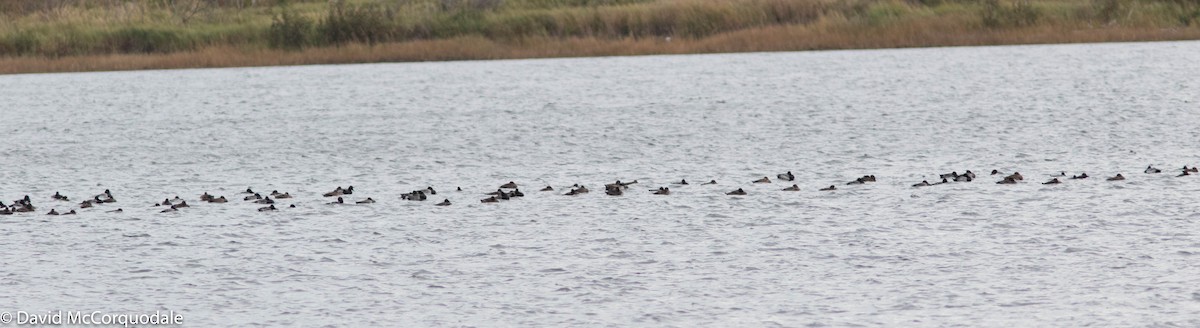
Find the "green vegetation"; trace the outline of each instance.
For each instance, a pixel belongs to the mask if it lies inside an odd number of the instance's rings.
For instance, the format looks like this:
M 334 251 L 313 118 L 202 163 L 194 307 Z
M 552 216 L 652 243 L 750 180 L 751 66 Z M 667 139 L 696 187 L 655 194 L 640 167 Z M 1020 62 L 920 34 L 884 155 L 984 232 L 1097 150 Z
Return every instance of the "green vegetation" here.
M 196 53 L 213 49 L 277 55 L 282 53 L 396 44 L 438 44 L 428 52 L 455 48 L 459 53 L 417 59 L 510 58 L 531 54 L 535 56 L 782 50 L 1047 42 L 1085 42 L 1197 38 L 1200 34 L 1200 0 L 290 0 L 0 0 L 0 59 L 68 60 L 95 56 Z M 603 49 L 547 49 L 585 41 Z M 449 46 L 435 41 L 483 43 L 472 50 L 468 44 Z M 379 55 L 380 60 L 409 60 L 413 57 Z M 494 51 L 501 47 L 511 53 L 484 54 L 485 48 Z M 325 62 L 343 62 L 331 55 L 322 57 Z M 786 47 L 770 47 L 771 42 L 790 45 Z M 629 51 L 613 50 L 624 43 Z

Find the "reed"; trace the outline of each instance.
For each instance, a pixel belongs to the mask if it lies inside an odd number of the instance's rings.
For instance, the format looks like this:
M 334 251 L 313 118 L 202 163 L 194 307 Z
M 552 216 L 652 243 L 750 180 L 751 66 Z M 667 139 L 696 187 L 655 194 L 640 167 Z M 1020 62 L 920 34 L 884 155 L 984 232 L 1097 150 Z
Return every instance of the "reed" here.
M 410 0 L 402 1 L 346 0 L 339 1 L 167 0 L 117 1 L 109 0 L 0 0 L 0 73 L 16 73 L 377 62 L 480 59 L 875 48 L 1047 43 L 1200 39 L 1200 0 L 619 0 Z M 184 20 L 178 6 L 187 2 L 199 6 Z

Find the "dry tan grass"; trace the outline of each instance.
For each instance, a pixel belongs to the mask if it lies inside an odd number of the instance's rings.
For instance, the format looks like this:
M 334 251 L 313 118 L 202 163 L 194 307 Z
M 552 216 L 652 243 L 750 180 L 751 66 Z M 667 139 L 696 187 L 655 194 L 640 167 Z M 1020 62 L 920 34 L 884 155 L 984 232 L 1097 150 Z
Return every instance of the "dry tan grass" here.
M 51 2 L 0 0 L 0 74 L 50 72 L 317 64 L 595 56 L 878 48 L 1200 39 L 1200 3 L 1171 0 L 1035 0 L 1030 11 L 1018 11 L 1014 0 L 1001 0 L 999 7 L 976 1 L 865 0 L 617 0 L 604 5 L 580 5 L 578 0 L 507 0 L 498 8 L 462 11 L 435 9 L 441 0 L 408 0 L 401 2 L 347 0 L 352 4 L 389 3 L 387 10 L 366 11 L 387 19 L 346 21 L 374 21 L 378 24 L 318 24 L 333 13 L 325 0 L 297 0 L 289 7 L 310 23 L 271 26 L 283 9 L 267 6 L 217 8 L 190 23 L 181 22 L 157 0 L 108 1 L 58 0 Z M 354 44 L 359 38 L 343 38 L 347 32 L 366 32 L 374 46 Z M 1122 15 L 1107 17 L 1097 8 L 1113 3 Z M 271 47 L 301 49 L 294 52 Z
M 938 21 L 919 21 L 885 29 L 858 26 L 836 22 L 746 29 L 699 39 L 679 39 L 668 42 L 661 39 L 533 38 L 510 42 L 500 42 L 480 37 L 462 37 L 450 39 L 383 44 L 374 46 L 358 45 L 290 51 L 258 49 L 242 49 L 225 46 L 215 46 L 196 51 L 164 54 L 114 54 L 55 58 L 33 57 L 14 57 L 0 58 L 0 74 L 192 68 L 362 63 L 598 56 L 814 50 L 1022 44 L 1149 41 L 1200 39 L 1200 29 L 1166 28 L 1107 27 L 1099 28 L 1048 26 L 996 30 L 978 29 L 964 31 L 952 29 L 956 22 Z

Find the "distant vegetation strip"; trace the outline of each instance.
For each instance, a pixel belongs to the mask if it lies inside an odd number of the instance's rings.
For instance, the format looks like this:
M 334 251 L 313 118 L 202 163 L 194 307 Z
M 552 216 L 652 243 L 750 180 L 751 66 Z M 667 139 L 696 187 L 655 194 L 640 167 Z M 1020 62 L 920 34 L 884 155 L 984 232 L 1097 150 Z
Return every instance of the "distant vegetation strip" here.
M 0 73 L 107 70 L 443 60 L 834 49 L 1200 39 L 1200 0 L 736 0 L 312 0 L 0 0 Z

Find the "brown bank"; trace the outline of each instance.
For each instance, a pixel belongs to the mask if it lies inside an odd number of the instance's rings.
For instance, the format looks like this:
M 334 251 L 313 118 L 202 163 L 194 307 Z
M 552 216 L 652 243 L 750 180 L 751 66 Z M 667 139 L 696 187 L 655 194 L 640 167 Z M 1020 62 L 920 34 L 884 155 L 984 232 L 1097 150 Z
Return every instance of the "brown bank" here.
M 609 5 L 573 5 L 583 0 L 540 0 L 541 8 L 530 4 L 537 0 L 510 0 L 490 8 L 464 7 L 441 8 L 413 7 L 417 0 L 393 7 L 373 2 L 303 2 L 281 6 L 252 2 L 197 0 L 203 10 L 185 22 L 173 15 L 146 16 L 138 20 L 108 18 L 119 8 L 90 5 L 85 0 L 63 1 L 56 14 L 45 14 L 45 7 L 6 9 L 11 24 L 0 30 L 0 74 L 26 73 L 425 61 L 813 50 L 1099 42 L 1183 40 L 1200 39 L 1200 3 L 1166 1 L 1072 0 L 1009 3 L 991 0 L 952 2 L 757 0 L 739 2 L 666 0 L 588 2 Z M 172 10 L 146 2 L 140 12 Z

